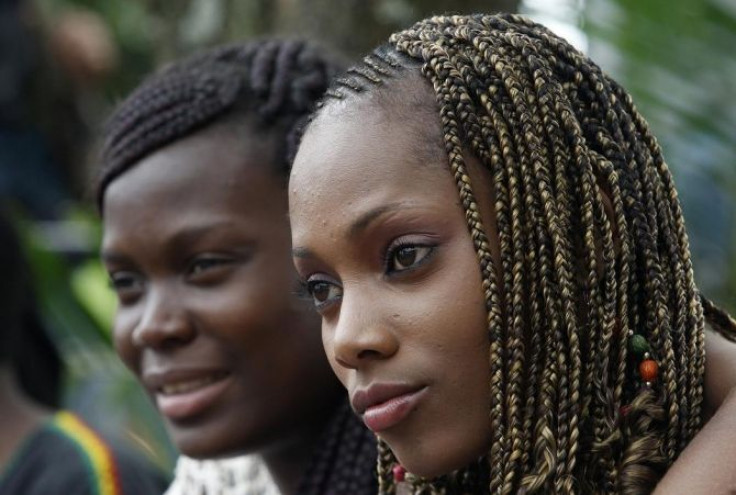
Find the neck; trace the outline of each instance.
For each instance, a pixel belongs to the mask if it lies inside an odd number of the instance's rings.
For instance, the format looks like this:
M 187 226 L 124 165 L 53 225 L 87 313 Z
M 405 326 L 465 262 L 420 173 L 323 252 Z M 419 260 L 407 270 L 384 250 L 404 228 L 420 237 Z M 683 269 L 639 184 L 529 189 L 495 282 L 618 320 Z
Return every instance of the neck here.
M 309 429 L 302 429 L 260 454 L 270 474 L 282 495 L 292 495 L 296 494 L 299 484 L 309 465 L 318 442 L 327 424 L 327 420 Z
M 52 413 L 35 403 L 23 394 L 17 385 L 11 369 L 6 366 L 0 366 L 0 425 L 4 425 L 0 430 L 0 468 L 4 467 L 25 438 L 32 432 Z

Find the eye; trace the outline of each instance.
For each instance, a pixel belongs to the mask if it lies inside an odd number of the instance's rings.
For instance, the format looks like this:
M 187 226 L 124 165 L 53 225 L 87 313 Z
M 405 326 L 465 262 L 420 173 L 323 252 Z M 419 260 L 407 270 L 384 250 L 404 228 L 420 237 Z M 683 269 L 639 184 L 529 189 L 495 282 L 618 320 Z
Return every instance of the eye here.
M 215 267 L 220 266 L 226 262 L 226 260 L 217 258 L 198 258 L 191 263 L 189 271 L 191 275 L 196 275 L 203 272 Z
M 333 282 L 320 279 L 311 279 L 306 282 L 306 287 L 307 291 L 312 298 L 316 309 L 319 311 L 323 311 L 333 304 L 339 301 L 342 297 L 342 288 L 337 284 Z
M 386 266 L 386 271 L 388 274 L 401 272 L 415 268 L 427 260 L 434 250 L 434 246 L 406 244 L 400 244 L 389 249 Z
M 212 283 L 229 273 L 229 268 L 233 265 L 234 260 L 230 258 L 219 256 L 208 256 L 196 256 L 188 265 L 186 274 L 188 279 L 194 282 L 201 283 Z
M 118 297 L 121 303 L 126 304 L 133 302 L 144 291 L 144 281 L 142 275 L 129 271 L 119 271 L 109 273 L 110 285 Z

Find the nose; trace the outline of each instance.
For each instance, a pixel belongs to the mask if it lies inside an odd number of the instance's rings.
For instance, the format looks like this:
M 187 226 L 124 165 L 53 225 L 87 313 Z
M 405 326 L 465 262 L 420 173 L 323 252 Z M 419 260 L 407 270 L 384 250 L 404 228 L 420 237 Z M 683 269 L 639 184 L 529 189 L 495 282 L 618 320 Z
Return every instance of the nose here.
M 383 360 L 389 358 L 395 354 L 399 346 L 399 340 L 391 325 L 387 323 L 380 312 L 366 300 L 359 301 L 345 296 L 341 304 L 339 317 L 331 334 L 326 336 L 325 343 L 332 346 L 332 350 L 335 361 L 342 367 L 350 369 L 357 369 L 370 363 Z
M 191 323 L 183 300 L 173 291 L 165 287 L 151 287 L 146 297 L 143 313 L 132 334 L 133 343 L 137 346 L 162 349 L 184 344 L 194 339 L 196 331 Z

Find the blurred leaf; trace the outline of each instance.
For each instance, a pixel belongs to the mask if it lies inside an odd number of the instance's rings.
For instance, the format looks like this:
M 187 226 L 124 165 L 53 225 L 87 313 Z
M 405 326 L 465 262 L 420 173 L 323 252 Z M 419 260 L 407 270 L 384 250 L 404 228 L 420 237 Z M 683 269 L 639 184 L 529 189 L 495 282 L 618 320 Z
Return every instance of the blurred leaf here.
M 702 290 L 732 311 L 736 311 L 736 136 L 736 89 L 736 3 L 729 0 L 587 0 L 585 29 L 590 36 L 590 55 L 608 72 L 628 89 L 659 140 L 678 187 L 690 237 L 697 283 Z

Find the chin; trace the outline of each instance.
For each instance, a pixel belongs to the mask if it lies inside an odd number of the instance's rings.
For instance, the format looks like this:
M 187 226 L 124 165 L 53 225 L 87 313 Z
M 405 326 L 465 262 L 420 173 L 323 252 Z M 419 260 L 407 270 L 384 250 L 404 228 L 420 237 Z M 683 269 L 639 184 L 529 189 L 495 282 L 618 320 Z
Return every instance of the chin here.
M 410 473 L 417 476 L 430 479 L 445 475 L 469 465 L 475 458 L 471 457 L 461 459 L 442 457 L 436 454 L 443 451 L 438 449 L 423 455 L 414 452 L 403 455 L 398 451 L 392 449 L 399 463 Z
M 190 442 L 180 441 L 174 439 L 173 443 L 181 454 L 194 459 L 204 460 L 208 459 L 227 458 L 249 453 L 249 449 L 243 449 L 240 445 L 205 443 L 202 440 Z
M 194 459 L 206 459 L 228 455 L 228 446 L 221 445 L 208 441 L 203 438 L 184 438 L 180 435 L 172 435 L 172 441 L 181 454 Z
M 188 457 L 196 459 L 209 459 L 223 457 L 229 457 L 243 453 L 243 442 L 233 435 L 225 435 L 207 432 L 202 428 L 182 428 L 181 426 L 168 424 L 167 427 L 172 442 L 180 453 Z
M 408 445 L 389 445 L 400 464 L 410 473 L 428 479 L 434 478 L 448 474 L 471 465 L 488 452 L 488 444 L 479 442 L 474 445 L 464 445 L 468 448 L 456 450 L 459 445 L 464 444 L 460 441 L 443 442 L 436 438 L 427 442 L 414 442 Z

